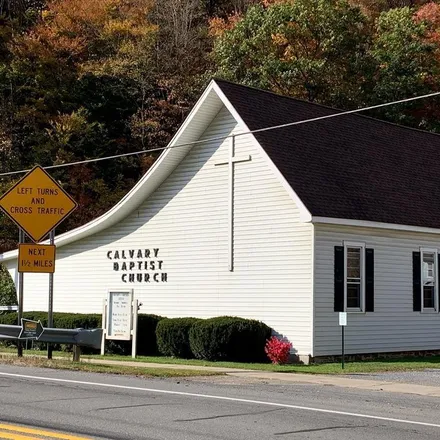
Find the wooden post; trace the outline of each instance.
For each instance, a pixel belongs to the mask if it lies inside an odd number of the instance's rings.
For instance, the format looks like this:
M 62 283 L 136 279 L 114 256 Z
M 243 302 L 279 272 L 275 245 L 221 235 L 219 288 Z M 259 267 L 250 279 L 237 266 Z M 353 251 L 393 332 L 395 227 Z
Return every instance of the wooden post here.
M 73 345 L 73 362 L 80 362 L 81 348 L 79 345 Z

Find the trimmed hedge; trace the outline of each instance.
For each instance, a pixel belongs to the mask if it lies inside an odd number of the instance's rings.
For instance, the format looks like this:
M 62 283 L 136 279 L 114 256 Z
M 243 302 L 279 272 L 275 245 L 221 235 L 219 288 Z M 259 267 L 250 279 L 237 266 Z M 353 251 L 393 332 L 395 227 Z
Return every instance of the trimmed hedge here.
M 170 356 L 189 359 L 188 358 L 194 357 L 190 348 L 189 339 L 189 332 L 192 326 L 197 322 L 201 321 L 201 319 L 195 318 L 173 318 L 169 319 L 164 319 L 159 322 L 157 326 L 156 333 L 157 343 L 160 353 L 166 356 Z
M 158 323 L 165 318 L 161 316 L 150 314 L 138 314 L 138 332 L 137 353 L 140 355 L 158 355 L 159 353 L 156 337 L 156 331 Z
M 62 313 L 54 313 L 54 327 L 57 328 L 71 329 L 80 328 L 88 329 L 99 328 L 101 325 L 101 315 L 99 314 Z M 47 326 L 48 312 L 23 312 L 23 318 L 36 321 L 40 320 L 43 326 Z M 14 325 L 18 325 L 17 312 L 9 312 L 3 315 L 0 315 L 0 324 Z
M 16 312 L 4 312 L 6 313 L 0 315 L 0 324 L 7 325 L 18 325 L 18 316 Z M 33 317 L 38 315 L 38 318 L 34 320 L 40 320 L 43 324 L 43 319 L 47 320 L 47 313 L 39 312 L 24 312 L 23 317 L 24 318 L 33 320 L 35 319 Z
M 156 315 L 138 314 L 138 326 L 137 353 L 140 355 L 155 355 L 159 354 L 156 339 L 156 329 L 158 322 L 164 318 Z M 54 327 L 58 328 L 73 329 L 77 328 L 92 329 L 101 327 L 102 315 L 98 314 L 62 313 L 57 311 L 54 315 Z M 106 341 L 106 351 L 110 353 L 123 355 L 131 353 L 131 341 Z M 31 312 L 23 312 L 23 318 L 36 321 L 40 320 L 43 326 L 47 328 L 47 312 Z M 0 324 L 13 325 L 18 325 L 17 312 L 10 312 L 0 316 Z M 38 347 L 42 349 L 46 347 L 45 343 L 34 342 L 34 347 Z M 97 350 L 84 347 L 82 349 L 83 353 L 97 352 Z M 66 346 L 61 346 L 54 343 L 54 350 L 66 349 Z M 70 351 L 71 346 L 67 346 Z M 15 344 L 11 341 L 14 346 Z
M 268 360 L 264 350 L 266 342 L 271 337 L 271 329 L 265 324 L 259 321 L 233 317 L 223 316 L 200 321 L 195 323 L 191 328 L 189 334 L 190 348 L 195 357 L 199 359 L 212 360 L 222 360 L 248 362 L 263 362 Z
M 214 360 L 223 360 L 247 362 L 268 362 L 264 349 L 267 340 L 271 335 L 271 329 L 260 321 L 224 316 L 203 320 L 195 318 L 183 318 L 167 319 L 156 315 L 138 314 L 138 339 L 137 354 L 142 355 L 156 355 L 160 353 L 165 355 L 188 358 L 193 356 L 199 359 Z M 54 326 L 58 328 L 83 328 L 88 329 L 101 327 L 101 314 L 54 313 Z M 107 341 L 105 350 L 109 353 L 127 355 L 131 353 L 131 341 Z M 47 326 L 47 312 L 24 312 L 23 318 L 42 321 L 43 326 Z M 13 312 L 0 315 L 0 324 L 17 325 L 17 313 Z M 33 347 L 43 349 L 47 347 L 45 343 L 34 342 Z M 54 343 L 54 349 L 70 350 L 71 346 L 61 346 Z M 84 353 L 91 353 L 98 351 L 83 347 Z M 15 344 L 11 341 L 5 341 L 5 344 Z

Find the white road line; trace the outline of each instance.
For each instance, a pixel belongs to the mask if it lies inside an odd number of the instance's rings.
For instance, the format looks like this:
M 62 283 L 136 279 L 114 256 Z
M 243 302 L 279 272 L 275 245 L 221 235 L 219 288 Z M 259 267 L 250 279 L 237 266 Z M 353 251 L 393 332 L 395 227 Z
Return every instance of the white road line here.
M 19 374 L 0 372 L 0 376 L 4 376 L 35 380 L 84 385 L 99 387 L 141 391 L 160 394 L 174 395 L 226 401 L 245 403 L 292 409 L 338 415 L 377 420 L 406 424 L 417 425 L 429 427 L 440 428 L 440 424 L 384 417 L 365 414 L 340 411 L 318 408 L 272 402 L 237 398 L 221 396 L 193 393 L 155 389 L 121 385 L 91 382 L 65 379 L 25 375 Z

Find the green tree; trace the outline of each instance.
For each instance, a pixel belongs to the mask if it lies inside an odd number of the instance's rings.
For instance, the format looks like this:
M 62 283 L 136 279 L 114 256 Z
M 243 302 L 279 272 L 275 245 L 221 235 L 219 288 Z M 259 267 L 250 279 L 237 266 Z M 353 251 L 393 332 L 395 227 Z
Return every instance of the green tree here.
M 8 272 L 4 266 L 0 264 L 0 305 L 17 305 L 17 299 L 15 287 L 13 281 L 10 276 Z
M 377 66 L 375 77 L 375 85 L 373 91 L 374 102 L 388 102 L 428 93 L 437 90 L 436 85 L 438 83 L 440 70 L 436 52 L 438 48 L 435 43 L 426 38 L 428 27 L 424 21 L 415 19 L 412 9 L 405 7 L 390 10 L 381 14 L 377 20 L 376 33 L 374 37 L 371 52 Z M 389 107 L 380 112 L 382 116 L 393 121 L 422 128 L 434 130 L 440 128 L 437 114 L 434 120 L 425 110 L 433 101 L 424 100 L 409 104 Z
M 351 3 L 360 6 L 368 15 L 376 16 L 383 12 L 393 9 L 398 8 L 409 7 L 413 8 L 414 7 L 426 3 L 431 0 L 351 0 Z
M 232 29 L 224 31 L 215 41 L 213 55 L 217 68 L 217 75 L 237 82 L 273 90 L 281 93 L 339 106 L 351 107 L 355 103 L 362 102 L 364 93 L 368 89 L 371 66 L 368 51 L 370 28 L 367 20 L 358 7 L 351 6 L 346 0 L 319 0 L 311 2 L 307 0 L 297 0 L 293 2 L 277 2 L 266 8 L 260 5 L 251 7 L 243 17 L 235 23 Z

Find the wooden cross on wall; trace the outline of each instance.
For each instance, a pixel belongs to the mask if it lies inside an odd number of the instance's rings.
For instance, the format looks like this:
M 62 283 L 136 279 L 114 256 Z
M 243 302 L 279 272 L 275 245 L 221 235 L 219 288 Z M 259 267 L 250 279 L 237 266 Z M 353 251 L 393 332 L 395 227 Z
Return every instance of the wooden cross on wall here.
M 234 250 L 233 246 L 234 236 L 234 165 L 237 163 L 251 161 L 251 155 L 240 157 L 235 156 L 235 136 L 232 136 L 231 141 L 229 147 L 229 154 L 228 161 L 216 163 L 215 166 L 228 165 L 229 169 L 229 187 L 228 216 L 228 243 L 229 251 L 228 249 L 229 261 L 229 271 L 234 271 Z

